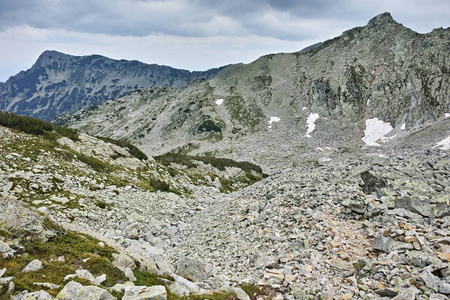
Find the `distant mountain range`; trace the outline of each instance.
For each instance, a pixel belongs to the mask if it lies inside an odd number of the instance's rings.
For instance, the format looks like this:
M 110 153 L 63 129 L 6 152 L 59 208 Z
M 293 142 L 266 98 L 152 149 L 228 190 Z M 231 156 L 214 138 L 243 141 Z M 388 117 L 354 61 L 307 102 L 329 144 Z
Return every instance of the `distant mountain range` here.
M 120 97 L 138 89 L 166 85 L 176 89 L 185 87 L 195 79 L 211 79 L 223 68 L 217 68 L 202 72 L 194 72 L 153 64 L 145 64 L 138 61 L 116 60 L 98 55 L 82 56 L 73 56 L 54 51 L 44 51 L 34 65 L 28 70 L 11 77 L 4 83 L 0 83 L 0 110 L 14 112 L 20 115 L 26 115 L 48 120 L 65 113 L 72 113 L 84 108 L 100 104 L 106 101 Z

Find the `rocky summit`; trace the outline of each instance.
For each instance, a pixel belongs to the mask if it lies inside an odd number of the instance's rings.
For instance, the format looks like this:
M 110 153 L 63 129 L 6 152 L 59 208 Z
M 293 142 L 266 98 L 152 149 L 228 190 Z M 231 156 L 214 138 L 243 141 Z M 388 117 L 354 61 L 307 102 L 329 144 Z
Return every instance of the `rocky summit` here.
M 450 124 L 448 55 L 450 48 L 449 29 L 437 29 L 427 34 L 418 34 L 402 26 L 386 13 L 373 18 L 366 26 L 349 30 L 337 38 L 293 54 L 275 54 L 262 57 L 250 64 L 229 65 L 211 79 L 194 81 L 180 90 L 167 86 L 142 89 L 95 107 L 56 119 L 52 123 L 2 112 L 0 120 L 0 299 L 340 299 L 450 299 Z
M 73 56 L 54 51 L 44 51 L 34 65 L 28 70 L 11 77 L 4 83 L 0 83 L 0 110 L 14 112 L 21 115 L 26 115 L 46 120 L 50 120 L 62 114 L 72 113 L 84 108 L 100 104 L 112 99 L 123 96 L 137 89 L 168 85 L 175 89 L 184 87 L 193 80 L 201 78 L 210 79 L 222 68 L 213 69 L 202 72 L 192 72 L 154 64 L 149 65 L 137 61 L 115 60 L 98 55 L 82 56 Z

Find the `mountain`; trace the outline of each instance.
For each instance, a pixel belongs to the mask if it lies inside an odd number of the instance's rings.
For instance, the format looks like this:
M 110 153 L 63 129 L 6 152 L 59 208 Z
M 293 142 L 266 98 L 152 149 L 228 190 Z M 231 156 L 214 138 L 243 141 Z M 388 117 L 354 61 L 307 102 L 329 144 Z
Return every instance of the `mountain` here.
M 447 299 L 450 294 L 450 120 L 448 87 L 449 29 L 441 29 L 422 35 L 405 28 L 386 13 L 375 17 L 365 26 L 346 31 L 343 35 L 300 53 L 267 55 L 248 65 L 240 64 L 227 67 L 210 80 L 196 80 L 180 90 L 166 86 L 140 89 L 125 96 L 58 119 L 53 123 L 0 111 L 0 269 L 0 299 L 261 299 Z M 85 132 L 55 125 L 66 124 Z M 133 142 L 145 151 L 146 155 L 126 140 Z M 84 132 L 107 136 L 95 137 Z
M 219 72 L 213 79 L 195 81 L 183 89 L 176 90 L 169 87 L 142 89 L 126 96 L 57 120 L 56 122 L 94 134 L 129 140 L 150 155 L 174 152 L 228 157 L 257 163 L 270 173 L 284 168 L 305 156 L 319 158 L 344 148 L 381 145 L 380 139 L 393 147 L 405 136 L 425 126 L 437 127 L 420 147 L 432 147 L 450 135 L 447 116 L 450 112 L 450 29 L 436 29 L 427 34 L 419 34 L 396 22 L 388 12 L 371 19 L 366 26 L 354 28 L 309 50 L 296 53 L 266 55 L 249 64 L 230 65 Z
M 115 60 L 98 55 L 82 56 L 73 56 L 53 51 L 45 51 L 40 56 L 32 68 L 9 78 L 5 83 L 0 83 L 0 110 L 14 112 L 20 115 L 26 115 L 48 120 L 62 114 L 75 112 L 83 108 L 100 104 L 108 100 L 123 96 L 137 89 L 166 85 L 176 88 L 182 88 L 192 81 L 199 78 L 212 79 L 221 68 L 213 69 L 203 72 L 192 72 L 154 64 L 149 65 L 137 61 Z

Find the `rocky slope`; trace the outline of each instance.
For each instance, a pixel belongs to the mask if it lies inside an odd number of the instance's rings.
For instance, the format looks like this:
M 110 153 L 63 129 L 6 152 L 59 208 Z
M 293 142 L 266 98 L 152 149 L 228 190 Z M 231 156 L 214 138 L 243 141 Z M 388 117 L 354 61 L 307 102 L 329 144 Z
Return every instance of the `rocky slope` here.
M 47 131 L 35 136 L 0 126 L 0 208 L 6 214 L 0 214 L 0 298 L 74 299 L 88 292 L 90 299 L 148 299 L 177 299 L 184 296 L 196 299 L 430 299 L 437 300 L 450 298 L 450 128 L 448 86 L 448 29 L 420 35 L 398 24 L 387 13 L 370 20 L 367 26 L 354 29 L 307 52 L 266 56 L 248 65 L 237 65 L 226 68 L 210 81 L 198 80 L 181 90 L 164 87 L 141 90 L 59 121 L 95 134 L 128 139 L 140 144 L 153 158 L 140 160 L 130 154 L 131 149 L 85 134 L 74 137 Z M 225 157 L 261 163 L 268 176 L 263 175 L 257 166 L 216 158 Z M 185 154 L 206 153 L 210 156 L 194 158 Z
M 174 88 L 183 88 L 193 80 L 201 78 L 212 79 L 220 69 L 213 69 L 203 72 L 192 72 L 154 64 L 149 65 L 137 61 L 115 60 L 98 55 L 85 56 L 81 57 L 68 55 L 54 51 L 44 51 L 30 70 L 20 72 L 10 78 L 4 83 L 0 83 L 0 110 L 14 112 L 21 115 L 26 115 L 48 120 L 62 114 L 75 112 L 83 108 L 100 104 L 108 100 L 123 96 L 133 91 L 141 88 L 168 85 Z
M 420 126 L 443 120 L 450 112 L 450 99 L 449 95 L 450 77 L 449 69 L 450 29 L 436 29 L 427 34 L 418 34 L 394 21 L 389 14 L 385 13 L 374 18 L 365 26 L 349 30 L 315 48 L 300 53 L 267 55 L 248 65 L 241 64 L 228 66 L 210 81 L 196 81 L 182 90 L 174 90 L 167 87 L 156 89 L 144 89 L 127 96 L 58 120 L 58 122 L 90 133 L 128 139 L 149 154 L 158 154 L 174 151 L 197 154 L 209 154 L 251 161 L 263 166 L 268 173 L 282 169 L 287 161 L 301 160 L 302 153 L 321 147 L 376 145 L 379 138 L 385 137 L 392 144 L 406 132 L 414 131 Z M 436 139 L 442 140 L 450 134 L 448 127 L 436 131 Z
M 166 165 L 154 160 L 142 161 L 132 157 L 126 149 L 80 133 L 78 141 L 63 137 L 50 139 L 0 127 L 2 140 L 0 161 L 1 215 L 0 297 L 15 299 L 74 299 L 86 293 L 90 299 L 147 299 L 152 293 L 163 299 L 185 296 L 217 299 L 218 293 L 225 298 L 255 299 L 447 299 L 450 294 L 450 164 L 448 148 L 410 148 L 406 140 L 400 147 L 365 149 L 317 150 L 321 155 L 299 161 L 297 165 L 230 194 L 221 193 L 217 185 L 224 178 L 238 177 L 242 172 L 235 167 L 225 168 L 225 172 L 199 161 L 189 172 L 189 164 L 174 160 Z M 170 183 L 171 192 L 155 189 L 162 186 L 151 178 Z M 429 134 L 428 127 L 415 133 L 419 139 Z

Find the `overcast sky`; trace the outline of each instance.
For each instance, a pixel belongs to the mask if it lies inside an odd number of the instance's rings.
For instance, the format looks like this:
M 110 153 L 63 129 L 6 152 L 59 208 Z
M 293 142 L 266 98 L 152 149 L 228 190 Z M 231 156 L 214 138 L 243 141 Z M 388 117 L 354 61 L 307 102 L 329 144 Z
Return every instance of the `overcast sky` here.
M 396 21 L 420 33 L 426 33 L 437 27 L 450 27 L 450 0 L 304 0 L 115 0 L 0 0 L 0 82 L 4 82 L 11 76 L 30 68 L 44 50 L 54 50 L 73 55 L 99 54 L 116 59 L 138 60 L 147 63 L 153 63 L 191 70 L 202 70 L 238 62 L 248 63 L 265 54 L 298 51 L 312 44 L 332 38 L 353 27 L 366 25 L 371 18 L 388 10 Z

